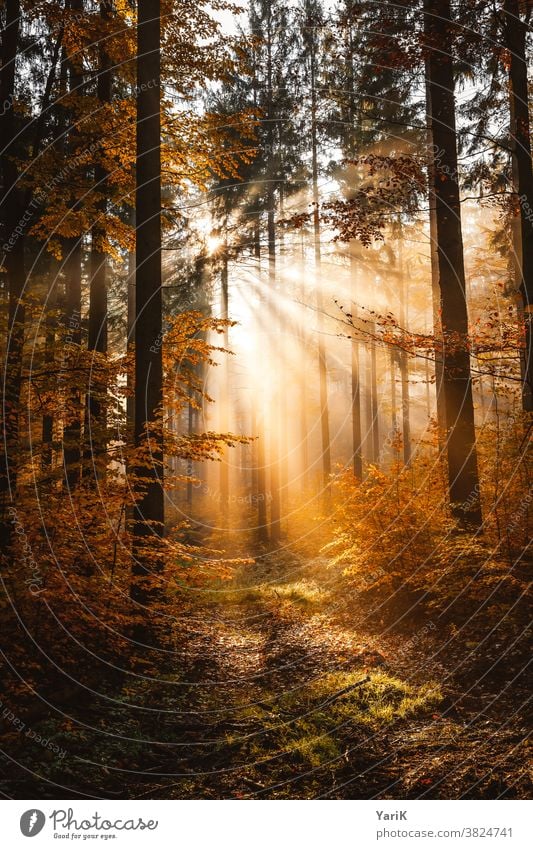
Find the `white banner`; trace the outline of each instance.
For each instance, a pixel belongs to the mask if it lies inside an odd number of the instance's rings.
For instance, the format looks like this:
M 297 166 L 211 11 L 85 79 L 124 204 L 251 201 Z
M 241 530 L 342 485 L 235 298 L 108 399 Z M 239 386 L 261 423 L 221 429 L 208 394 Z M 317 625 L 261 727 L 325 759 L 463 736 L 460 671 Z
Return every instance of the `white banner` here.
M 333 847 L 365 849 L 372 846 L 402 849 L 436 849 L 453 846 L 520 849 L 531 849 L 533 845 L 533 803 L 516 801 L 241 801 L 107 801 L 10 801 L 3 802 L 0 809 L 2 822 L 1 845 L 7 849 L 21 846 L 48 847 L 69 844 L 126 847 L 182 847 L 186 849 L 326 849 Z

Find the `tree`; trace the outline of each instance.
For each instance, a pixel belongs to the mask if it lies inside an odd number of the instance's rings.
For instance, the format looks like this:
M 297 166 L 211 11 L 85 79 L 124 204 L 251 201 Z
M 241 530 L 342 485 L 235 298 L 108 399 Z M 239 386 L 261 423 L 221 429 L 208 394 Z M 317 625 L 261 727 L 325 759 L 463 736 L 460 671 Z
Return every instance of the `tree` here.
M 305 0 L 303 11 L 303 35 L 304 57 L 308 73 L 307 81 L 310 97 L 311 176 L 313 207 L 313 236 L 316 278 L 316 303 L 318 315 L 318 361 L 322 458 L 323 488 L 327 499 L 330 493 L 331 465 L 331 451 L 329 421 L 328 388 L 328 370 L 323 318 L 324 304 L 322 286 L 320 231 L 320 200 L 318 182 L 319 169 L 318 152 L 318 85 L 317 80 L 320 37 L 320 29 L 324 24 L 322 8 L 316 0 Z
M 443 390 L 446 413 L 449 494 L 454 516 L 464 524 L 476 527 L 481 524 L 481 515 L 470 358 L 468 338 L 468 321 L 459 188 L 452 46 L 452 28 L 449 0 L 424 0 L 424 18 L 426 43 L 427 111 L 431 127 L 432 143 L 431 151 L 433 184 L 431 189 L 435 210 L 443 342 Z
M 95 153 L 94 181 L 98 197 L 95 203 L 96 219 L 91 229 L 90 294 L 88 332 L 88 350 L 93 351 L 97 354 L 106 354 L 108 345 L 107 284 L 108 256 L 106 246 L 106 220 L 108 212 L 108 175 L 105 163 L 105 152 Z M 105 378 L 98 373 L 99 366 L 105 374 L 103 364 L 96 356 L 94 364 L 95 368 L 91 372 L 92 379 L 87 392 L 87 427 L 86 448 L 90 449 L 96 478 L 102 472 L 94 462 L 95 456 L 105 451 L 106 409 L 106 389 Z M 99 8 L 102 30 L 98 47 L 98 65 L 97 88 L 98 113 L 102 124 L 111 101 L 112 93 L 112 78 L 111 63 L 106 46 L 106 41 L 109 35 L 107 26 L 112 17 L 113 7 L 111 0 L 101 0 Z
M 9 542 L 11 524 L 7 515 L 8 503 L 14 500 L 17 482 L 19 427 L 19 409 L 25 314 L 23 299 L 25 279 L 24 234 L 17 231 L 23 212 L 18 184 L 18 172 L 15 160 L 18 128 L 14 108 L 16 89 L 15 67 L 19 45 L 21 13 L 19 0 L 7 0 L 5 7 L 5 19 L 2 34 L 2 66 L 0 74 L 0 95 L 3 108 L 0 120 L 0 173 L 2 181 L 2 194 L 0 210 L 4 248 L 3 263 L 7 274 L 9 295 L 6 350 L 4 371 L 2 377 L 2 442 L 0 460 L 0 493 L 1 505 L 0 543 L 6 546 Z
M 504 20 L 504 38 L 508 52 L 506 61 L 509 76 L 510 130 L 512 152 L 514 181 L 519 203 L 520 233 L 520 256 L 518 267 L 520 277 L 518 287 L 522 299 L 525 322 L 525 361 L 523 395 L 523 405 L 525 410 L 533 410 L 533 171 L 529 109 L 528 69 L 526 51 L 527 22 L 521 18 L 519 0 L 504 0 L 503 10 Z
M 144 490 L 136 502 L 134 517 L 133 570 L 133 597 L 141 603 L 149 598 L 144 580 L 150 573 L 150 559 L 147 555 L 147 544 L 164 533 L 163 452 L 162 433 L 158 417 L 162 414 L 163 392 L 162 343 L 163 337 L 162 314 L 161 231 L 161 126 L 160 103 L 160 47 L 161 39 L 160 4 L 155 0 L 139 0 L 137 30 L 137 63 L 136 258 L 135 296 L 136 304 L 135 341 L 135 444 L 144 454 L 144 461 L 136 470 Z

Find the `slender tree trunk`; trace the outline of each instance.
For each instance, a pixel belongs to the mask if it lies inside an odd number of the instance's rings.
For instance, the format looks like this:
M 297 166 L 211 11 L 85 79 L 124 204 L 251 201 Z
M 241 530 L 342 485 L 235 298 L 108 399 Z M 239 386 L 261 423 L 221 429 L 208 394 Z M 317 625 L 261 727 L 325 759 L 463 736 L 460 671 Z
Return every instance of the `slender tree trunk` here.
M 229 449 L 225 447 L 221 458 L 220 469 L 220 501 L 223 525 L 228 529 L 229 501 L 230 494 L 229 487 L 229 459 L 228 455 Z M 229 383 L 230 377 L 229 370 L 228 355 L 224 355 L 223 364 L 221 401 L 221 432 L 225 433 L 229 431 Z M 227 321 L 229 315 L 228 265 L 227 238 L 226 239 L 222 261 L 221 278 L 221 317 Z M 229 350 L 229 329 L 226 325 L 224 329 L 224 347 Z M 225 231 L 227 235 L 227 217 L 226 215 Z
M 531 150 L 531 135 L 528 102 L 528 72 L 526 50 L 527 25 L 520 17 L 520 0 L 504 0 L 505 38 L 509 56 L 510 129 L 513 149 L 513 175 L 519 202 L 520 232 L 520 253 L 518 258 L 519 289 L 523 304 L 523 318 L 525 322 L 525 351 L 523 366 L 523 408 L 528 411 L 533 410 L 533 168 Z
M 356 259 L 352 254 L 350 258 L 351 280 L 351 308 L 352 322 L 354 326 L 354 337 L 351 343 L 351 367 L 352 435 L 353 469 L 356 480 L 361 481 L 363 474 L 362 447 L 361 412 L 360 383 L 359 344 L 355 337 L 357 317 L 357 264 Z
M 318 318 L 318 359 L 321 433 L 322 447 L 323 490 L 327 501 L 331 492 L 331 456 L 327 373 L 328 369 L 326 347 L 323 333 L 324 321 L 323 311 L 324 309 L 322 287 L 319 204 L 318 176 L 317 104 L 316 81 L 316 55 L 315 32 L 313 28 L 310 37 L 310 53 L 309 57 L 310 71 L 311 103 L 312 179 L 313 211 L 313 226 Z
M 424 0 L 425 28 L 427 43 L 427 109 L 432 129 L 433 180 L 432 191 L 435 207 L 438 253 L 439 285 L 443 333 L 443 388 L 446 412 L 449 492 L 453 515 L 464 524 L 476 527 L 481 524 L 481 516 L 470 359 L 468 340 L 468 322 L 459 187 L 457 177 L 457 142 L 455 124 L 454 78 L 450 29 L 450 0 Z
M 106 235 L 106 220 L 108 200 L 107 170 L 98 160 L 95 167 L 95 191 L 100 196 L 96 204 L 96 211 L 98 218 L 93 225 L 91 233 L 90 278 L 90 293 L 88 339 L 88 350 L 103 354 L 107 354 L 107 254 L 105 249 Z M 96 358 L 91 373 L 91 383 L 88 387 L 87 396 L 87 426 L 88 433 L 86 449 L 92 457 L 96 477 L 104 470 L 94 465 L 94 460 L 106 451 L 106 403 L 107 383 L 105 377 L 100 372 L 103 363 Z M 104 109 L 111 102 L 112 92 L 112 80 L 111 65 L 105 45 L 105 39 L 101 38 L 99 49 L 99 68 L 97 86 L 97 96 L 100 107 Z M 112 0 L 101 0 L 100 5 L 100 18 L 105 25 L 112 17 Z
M 257 542 L 265 544 L 268 540 L 267 501 L 264 446 L 265 442 L 264 405 L 262 386 L 258 386 L 253 407 L 252 422 L 252 434 L 256 438 L 253 444 L 253 460 L 254 464 L 252 478 L 255 485 L 254 491 L 256 499 L 257 515 Z M 259 231 L 257 236 L 255 254 L 258 261 L 258 274 L 261 275 L 261 240 Z M 258 289 L 261 307 L 263 307 L 262 289 Z M 260 217 L 257 218 L 258 228 L 260 223 Z
M 268 8 L 267 29 L 267 137 L 269 149 L 268 187 L 267 196 L 267 218 L 268 264 L 269 292 L 272 316 L 277 316 L 276 291 L 276 253 L 274 159 L 273 152 L 274 146 L 273 105 L 272 28 L 270 4 Z M 275 544 L 279 542 L 281 531 L 281 507 L 280 484 L 279 449 L 278 435 L 276 425 L 276 410 L 277 404 L 276 381 L 279 377 L 271 372 L 270 451 L 270 491 L 271 506 L 270 541 Z
M 434 356 L 435 392 L 439 450 L 444 452 L 445 446 L 446 422 L 446 412 L 444 394 L 444 379 L 442 345 L 442 325 L 440 309 L 439 262 L 436 205 L 434 189 L 435 181 L 435 151 L 433 147 L 432 117 L 428 108 L 427 113 L 428 171 L 428 190 L 431 286 L 434 346 L 433 344 Z M 426 102 L 429 103 L 429 76 L 426 70 Z
M 67 350 L 69 349 L 74 366 L 80 350 L 82 338 L 81 310 L 82 288 L 82 266 L 83 244 L 82 235 L 64 239 L 63 243 L 65 282 L 65 328 L 67 336 Z M 80 482 L 82 441 L 82 398 L 80 390 L 80 376 L 75 373 L 70 374 L 71 387 L 67 386 L 66 390 L 69 395 L 73 413 L 63 432 L 63 459 L 66 485 L 70 492 Z M 71 61 L 63 50 L 63 63 L 68 83 L 69 94 L 74 98 L 80 97 L 80 88 L 83 82 L 83 75 L 78 64 Z M 76 144 L 78 132 L 75 126 L 76 120 L 76 109 L 67 109 L 67 118 L 70 125 L 64 137 L 65 141 L 60 140 L 63 156 L 75 155 L 76 151 Z M 70 0 L 70 8 L 75 14 L 83 12 L 85 0 Z M 72 195 L 70 211 L 75 214 L 79 205 L 78 199 Z
M 82 245 L 81 237 L 74 237 L 63 241 L 65 284 L 65 308 L 66 352 L 70 351 L 70 358 L 74 366 L 81 346 Z M 70 377 L 71 385 L 66 387 L 73 413 L 63 432 L 63 459 L 66 484 L 69 492 L 79 484 L 81 467 L 81 439 L 82 435 L 81 420 L 82 414 L 78 375 L 71 373 Z
M 127 292 L 127 351 L 130 356 L 134 352 L 136 307 L 135 300 L 135 280 L 136 258 L 135 250 L 129 252 L 128 257 Z M 127 381 L 128 394 L 126 406 L 126 417 L 128 434 L 134 435 L 135 411 L 134 376 L 133 370 L 129 370 Z M 131 209 L 130 220 L 130 224 L 135 228 L 135 212 Z
M 135 334 L 135 444 L 138 449 L 145 444 L 146 437 L 150 437 L 150 462 L 140 464 L 138 471 L 145 482 L 135 507 L 133 550 L 134 559 L 132 596 L 141 603 L 149 601 L 151 593 L 142 580 L 150 574 L 148 550 L 152 545 L 149 540 L 164 534 L 163 441 L 159 423 L 153 424 L 162 411 L 163 402 L 161 224 L 160 81 L 160 4 L 154 0 L 139 0 L 137 32 L 137 149 L 136 172 L 136 311 Z
M 298 376 L 300 413 L 299 417 L 300 425 L 300 436 L 301 490 L 304 495 L 308 486 L 309 452 L 307 422 L 307 349 L 308 345 L 307 328 L 305 323 L 304 312 L 306 300 L 305 270 L 305 240 L 303 227 L 301 233 L 301 282 L 299 291 L 301 303 L 301 315 L 299 336 L 300 358 L 300 366 Z
M 194 471 L 193 459 L 189 457 L 187 465 L 187 474 L 188 478 L 186 490 L 187 504 L 190 518 L 191 516 L 190 512 L 193 504 L 193 483 L 192 479 Z M 192 402 L 192 390 L 190 393 L 190 399 L 188 405 L 188 418 L 187 429 L 189 437 L 192 437 L 194 430 L 194 425 L 195 411 Z
M 401 349 L 399 353 L 399 361 L 401 380 L 402 414 L 402 430 L 403 452 L 404 465 L 408 466 L 411 461 L 410 405 L 409 382 L 409 364 L 408 355 L 405 350 Z M 407 306 L 408 290 L 405 283 L 405 272 L 403 264 L 403 258 L 402 235 L 400 230 L 398 259 L 399 261 L 399 279 L 400 311 L 400 326 L 407 331 L 408 319 L 408 311 Z
M 353 253 L 350 253 L 351 303 L 352 322 L 354 326 L 354 337 L 351 342 L 351 399 L 353 470 L 355 479 L 361 482 L 363 475 L 362 436 L 361 412 L 360 371 L 359 343 L 356 338 L 358 309 L 357 302 L 357 260 Z M 346 46 L 346 53 L 348 102 L 346 110 L 346 118 L 347 132 L 344 139 L 344 146 L 349 157 L 356 156 L 357 148 L 355 137 L 355 123 L 360 130 L 359 113 L 355 110 L 356 100 L 354 69 L 354 61 L 355 47 L 352 27 L 348 26 Z M 354 242 L 351 248 L 356 248 Z
M 391 433 L 396 434 L 398 430 L 397 403 L 396 382 L 396 367 L 397 353 L 395 349 L 391 347 L 390 354 L 390 371 L 391 393 Z
M 371 404 L 372 426 L 372 449 L 373 461 L 376 465 L 380 465 L 380 444 L 379 421 L 379 404 L 377 382 L 377 350 L 375 342 L 373 340 L 371 344 L 370 355 L 371 385 Z M 370 326 L 372 337 L 375 335 L 375 323 L 372 321 Z
M 2 197 L 0 203 L 0 214 L 4 237 L 3 264 L 6 269 L 9 297 L 6 351 L 2 383 L 2 442 L 0 456 L 0 545 L 9 545 L 11 524 L 7 512 L 8 505 L 14 501 L 17 482 L 19 439 L 19 414 L 24 336 L 24 307 L 22 300 L 25 282 L 24 253 L 24 234 L 17 236 L 15 230 L 21 217 L 20 198 L 17 186 L 18 172 L 13 158 L 15 154 L 14 146 L 17 132 L 14 107 L 4 109 L 0 122 L 1 141 L 0 160 L 0 169 L 2 181 Z M 13 104 L 15 93 L 15 65 L 19 41 L 21 4 L 16 0 L 5 0 L 5 24 L 2 34 L 2 67 L 0 75 L 0 103 Z
M 368 464 L 373 464 L 375 461 L 373 441 L 373 415 L 372 392 L 372 365 L 371 344 L 369 340 L 364 348 L 365 354 L 365 370 L 364 391 L 365 413 L 365 435 L 364 444 L 366 459 Z

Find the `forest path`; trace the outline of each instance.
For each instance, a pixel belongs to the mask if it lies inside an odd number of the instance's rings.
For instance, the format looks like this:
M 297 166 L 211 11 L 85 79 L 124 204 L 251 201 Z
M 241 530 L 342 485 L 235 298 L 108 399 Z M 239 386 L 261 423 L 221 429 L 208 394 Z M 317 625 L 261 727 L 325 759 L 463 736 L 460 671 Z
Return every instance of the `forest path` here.
M 164 647 L 146 652 L 118 681 L 103 665 L 89 701 L 85 689 L 47 718 L 31 719 L 32 728 L 65 748 L 65 759 L 54 759 L 45 748 L 31 753 L 43 758 L 36 777 L 11 764 L 0 789 L 27 799 L 30 785 L 39 798 L 287 798 L 521 798 L 529 795 L 532 779 L 527 738 L 530 690 L 524 669 L 529 659 L 527 640 L 514 648 L 512 640 L 495 632 L 487 642 L 475 622 L 460 628 L 424 614 L 392 624 L 366 596 L 350 591 L 327 564 L 287 553 L 285 557 L 259 555 L 218 587 L 187 593 Z M 16 745 L 32 746 L 13 733 Z
M 196 745 L 200 728 L 204 745 L 184 753 L 182 768 L 201 774 L 159 787 L 162 793 L 216 797 L 308 798 L 317 796 L 367 798 L 520 796 L 529 784 L 527 749 L 527 681 L 518 677 L 518 690 L 507 685 L 524 666 L 523 657 L 509 654 L 504 672 L 493 665 L 487 645 L 466 664 L 463 642 L 450 640 L 445 628 L 427 618 L 405 623 L 403 632 L 386 626 L 347 596 L 317 563 L 309 564 L 289 552 L 282 558 L 259 558 L 231 585 L 210 596 L 209 603 L 192 608 L 190 620 L 184 619 L 178 626 L 175 644 L 185 646 L 181 697 L 199 725 L 189 734 Z M 179 722 L 172 731 L 179 735 Z

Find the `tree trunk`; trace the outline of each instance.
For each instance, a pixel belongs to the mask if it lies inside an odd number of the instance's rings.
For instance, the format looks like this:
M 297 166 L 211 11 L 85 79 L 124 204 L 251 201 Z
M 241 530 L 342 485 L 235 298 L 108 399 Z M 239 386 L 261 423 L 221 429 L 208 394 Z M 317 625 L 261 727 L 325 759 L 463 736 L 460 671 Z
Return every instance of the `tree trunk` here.
M 402 435 L 404 464 L 408 466 L 411 461 L 410 407 L 409 380 L 409 365 L 408 354 L 402 348 L 399 352 L 399 363 L 401 379 L 402 419 Z M 407 331 L 408 319 L 408 311 L 407 306 L 408 290 L 406 286 L 404 277 L 405 273 L 403 261 L 403 257 L 402 234 L 400 229 L 398 258 L 399 264 L 399 280 L 400 312 L 399 319 L 401 328 Z
M 355 257 L 351 255 L 350 259 L 351 275 L 351 311 L 354 337 L 351 343 L 351 371 L 352 431 L 353 469 L 356 480 L 361 481 L 363 475 L 362 452 L 361 411 L 359 364 L 359 345 L 355 337 L 357 316 L 357 296 L 356 287 L 357 265 Z
M 127 294 L 127 352 L 131 355 L 134 351 L 136 306 L 135 303 L 135 280 L 136 258 L 135 251 L 130 251 L 128 255 Z M 126 406 L 126 418 L 128 433 L 133 435 L 135 423 L 135 408 L 134 377 L 133 370 L 129 370 L 127 381 L 128 394 Z M 135 228 L 135 212 L 131 209 L 130 218 L 130 225 Z
M 431 193 L 434 197 L 437 235 L 439 283 L 443 336 L 443 386 L 446 414 L 449 496 L 453 515 L 463 524 L 478 527 L 481 523 L 481 516 L 470 359 L 468 340 L 468 322 L 461 220 L 460 196 L 457 175 L 457 142 L 455 124 L 455 106 L 450 14 L 450 0 L 424 0 L 425 28 L 427 43 L 427 112 L 431 123 L 433 164 Z
M 108 202 L 107 171 L 101 163 L 95 164 L 95 190 L 100 196 L 96 204 L 97 219 L 93 225 L 91 233 L 90 280 L 90 293 L 88 339 L 88 350 L 103 354 L 107 354 L 107 255 L 105 250 L 107 206 Z M 97 477 L 103 470 L 94 465 L 94 460 L 106 451 L 106 401 L 107 383 L 99 368 L 103 365 L 97 358 L 94 362 L 95 369 L 91 371 L 91 382 L 87 391 L 87 417 L 88 433 L 86 449 L 92 457 L 95 474 Z M 111 102 L 112 92 L 112 82 L 111 65 L 105 46 L 106 41 L 103 33 L 99 48 L 99 66 L 97 88 L 97 97 L 99 105 L 104 108 Z M 103 23 L 108 22 L 112 14 L 112 3 L 108 0 L 101 0 L 100 5 L 100 17 Z
M 324 324 L 321 267 L 320 225 L 319 208 L 318 173 L 317 111 L 316 76 L 316 50 L 314 28 L 310 36 L 310 52 L 311 118 L 312 168 L 313 222 L 317 301 L 318 321 L 318 356 L 320 411 L 321 427 L 323 484 L 323 489 L 327 501 L 330 497 L 331 489 L 331 455 L 329 421 L 328 389 L 327 382 L 327 357 L 325 341 L 323 331 Z
M 141 603 L 149 602 L 151 594 L 143 579 L 150 575 L 149 549 L 164 532 L 163 443 L 159 422 L 153 423 L 162 412 L 163 397 L 162 324 L 161 213 L 160 86 L 160 4 L 154 0 L 139 0 L 137 32 L 137 127 L 136 192 L 136 311 L 135 334 L 135 446 L 141 448 L 149 436 L 151 462 L 141 463 L 136 471 L 144 480 L 134 511 L 133 566 L 132 596 Z
M 267 23 L 267 116 L 268 120 L 267 133 L 269 156 L 267 201 L 268 274 L 269 282 L 269 293 L 272 318 L 277 315 L 276 294 L 276 244 L 275 215 L 274 158 L 273 154 L 274 144 L 272 77 L 273 73 L 272 62 L 272 32 L 271 9 L 269 4 Z M 271 369 L 270 451 L 270 496 L 271 504 L 270 519 L 270 537 L 272 544 L 279 542 L 281 531 L 281 507 L 280 484 L 279 451 L 278 437 L 276 425 L 276 416 L 277 400 L 275 387 L 278 376 Z
M 427 113 L 428 169 L 428 194 L 431 282 L 433 330 L 434 342 L 433 346 L 434 356 L 435 392 L 439 450 L 443 452 L 445 448 L 446 420 L 446 412 L 443 385 L 442 328 L 440 309 L 439 260 L 436 209 L 434 188 L 435 182 L 435 173 L 432 126 L 432 117 L 428 108 Z M 429 77 L 426 71 L 426 102 L 429 103 Z
M 82 342 L 81 325 L 82 274 L 82 235 L 64 239 L 63 243 L 65 282 L 65 315 L 64 319 L 68 345 L 71 349 L 73 363 L 75 363 Z M 82 401 L 79 385 L 79 375 L 72 372 L 70 376 L 71 386 L 66 387 L 74 413 L 72 420 L 65 426 L 63 434 L 63 456 L 65 479 L 69 491 L 78 485 L 81 471 L 82 427 Z M 63 62 L 68 80 L 68 92 L 75 98 L 80 96 L 80 87 L 83 82 L 83 76 L 78 66 L 69 60 L 63 50 Z M 66 129 L 64 144 L 60 141 L 64 158 L 76 153 L 75 143 L 77 134 L 76 123 L 76 111 L 67 109 L 69 125 Z M 70 0 L 70 7 L 75 14 L 83 12 L 84 0 Z M 72 196 L 70 211 L 75 212 L 80 204 L 76 198 Z
M 226 445 L 223 450 L 220 466 L 220 500 L 223 526 L 228 530 L 229 504 L 229 450 Z M 229 379 L 230 381 L 228 355 L 224 355 L 222 370 L 222 389 L 220 401 L 221 407 L 220 428 L 222 433 L 229 432 Z M 229 316 L 228 266 L 227 238 L 222 259 L 221 280 L 221 318 L 227 320 Z M 224 329 L 224 347 L 229 351 L 229 329 L 227 325 Z M 226 217 L 225 231 L 227 235 L 227 215 Z
M 63 249 L 65 256 L 64 266 L 65 282 L 65 314 L 64 318 L 66 334 L 66 346 L 71 349 L 72 359 L 74 364 L 81 345 L 81 302 L 82 280 L 82 241 L 80 237 L 74 237 L 63 241 Z M 78 485 L 80 477 L 81 449 L 81 402 L 79 389 L 76 385 L 78 381 L 78 376 L 71 372 L 70 379 L 73 385 L 67 386 L 66 390 L 70 396 L 70 402 L 74 410 L 74 416 L 64 428 L 63 435 L 63 457 L 65 478 L 69 492 Z
M 371 404 L 372 426 L 372 451 L 373 461 L 376 465 L 380 466 L 380 445 L 379 422 L 379 405 L 377 383 L 377 350 L 375 342 L 372 340 L 370 352 L 371 382 Z M 375 322 L 371 321 L 370 328 L 372 337 L 375 337 Z
M 11 523 L 7 514 L 7 508 L 14 499 L 17 481 L 19 438 L 19 416 L 22 358 L 24 339 L 24 306 L 21 300 L 24 290 L 25 279 L 24 256 L 24 234 L 17 235 L 15 231 L 22 213 L 17 185 L 18 174 L 16 164 L 12 158 L 15 154 L 14 145 L 17 134 L 14 108 L 4 109 L 0 121 L 1 139 L 0 167 L 2 182 L 2 196 L 0 204 L 0 212 L 4 235 L 3 264 L 6 270 L 9 297 L 6 351 L 3 376 L 2 433 L 2 444 L 0 452 L 0 545 L 9 545 Z M 20 3 L 16 0 L 7 0 L 5 7 L 5 26 L 2 33 L 2 66 L 0 78 L 0 102 L 12 105 L 15 95 L 15 65 L 19 41 L 20 21 Z
M 524 410 L 533 411 L 533 168 L 531 152 L 531 138 L 528 102 L 528 81 L 526 47 L 527 25 L 520 18 L 520 0 L 504 0 L 505 32 L 505 40 L 509 55 L 510 130 L 513 150 L 513 171 L 515 186 L 518 195 L 520 214 L 521 256 L 518 257 L 519 289 L 523 304 L 523 317 L 525 321 L 525 349 L 523 373 L 524 380 L 522 397 Z

